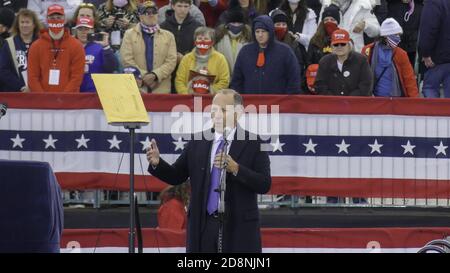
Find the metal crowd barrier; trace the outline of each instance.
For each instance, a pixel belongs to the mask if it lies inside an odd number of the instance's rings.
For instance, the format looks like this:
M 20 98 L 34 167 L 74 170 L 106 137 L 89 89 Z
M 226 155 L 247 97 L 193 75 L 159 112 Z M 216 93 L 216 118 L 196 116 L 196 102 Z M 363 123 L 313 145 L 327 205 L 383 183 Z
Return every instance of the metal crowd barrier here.
M 330 202 L 326 196 L 311 196 L 281 195 L 258 195 L 258 205 L 260 209 L 294 208 L 307 207 L 401 207 L 425 207 L 429 208 L 440 207 L 450 208 L 450 199 L 424 199 L 402 198 L 360 198 L 342 197 L 338 198 L 337 202 Z M 63 197 L 64 205 L 75 207 L 86 207 L 100 208 L 103 206 L 128 205 L 128 192 L 107 190 L 89 190 L 79 191 L 73 190 L 71 191 L 64 191 Z M 154 206 L 158 206 L 160 202 L 158 199 L 158 192 L 137 192 L 139 205 Z

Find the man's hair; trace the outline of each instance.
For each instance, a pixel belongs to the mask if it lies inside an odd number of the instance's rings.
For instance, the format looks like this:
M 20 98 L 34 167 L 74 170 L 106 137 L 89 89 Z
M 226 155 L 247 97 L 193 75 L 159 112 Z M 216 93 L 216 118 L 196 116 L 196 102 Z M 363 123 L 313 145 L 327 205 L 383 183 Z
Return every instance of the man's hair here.
M 202 35 L 208 35 L 211 39 L 214 44 L 215 42 L 215 30 L 211 28 L 203 26 L 201 26 L 197 28 L 194 33 L 194 41 L 196 40 L 197 36 Z
M 31 18 L 35 26 L 33 32 L 34 37 L 38 37 L 39 35 L 40 30 L 42 26 L 39 19 L 38 18 L 37 14 L 33 11 L 29 9 L 21 8 L 23 9 L 20 9 L 16 16 L 11 29 L 11 33 L 14 35 L 20 35 L 20 31 L 19 26 L 20 17 L 26 17 Z
M 243 106 L 243 99 L 241 95 L 236 91 L 232 89 L 223 89 L 219 91 L 218 91 L 217 95 L 218 94 L 228 95 L 233 94 L 234 104 L 235 106 L 239 105 Z
M 175 5 L 177 3 L 185 3 L 191 5 L 193 4 L 193 1 L 191 0 L 172 0 L 170 1 L 171 5 Z

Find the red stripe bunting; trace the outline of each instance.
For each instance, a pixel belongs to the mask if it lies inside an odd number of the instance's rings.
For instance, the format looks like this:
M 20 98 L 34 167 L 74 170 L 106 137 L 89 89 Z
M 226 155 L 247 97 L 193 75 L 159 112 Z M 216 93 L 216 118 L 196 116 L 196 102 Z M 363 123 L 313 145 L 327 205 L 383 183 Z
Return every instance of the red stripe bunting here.
M 409 115 L 432 116 L 450 116 L 450 100 L 446 99 L 400 98 L 351 97 L 315 96 L 291 95 L 244 95 L 245 106 L 256 105 L 258 112 L 264 111 L 258 107 L 268 106 L 268 111 L 271 112 L 271 106 L 278 105 L 281 113 L 329 114 L 348 114 L 371 115 Z M 10 108 L 47 109 L 101 109 L 101 105 L 99 100 L 97 94 L 83 94 L 61 93 L 56 94 L 38 93 L 0 93 L 0 102 L 6 102 Z M 148 111 L 157 112 L 170 112 L 175 105 L 185 105 L 192 111 L 194 107 L 193 95 L 144 94 L 142 97 Z M 196 97 L 202 97 L 202 104 L 203 108 L 211 103 L 212 97 L 208 95 Z
M 424 246 L 428 242 L 435 239 L 441 239 L 450 234 L 450 228 L 417 228 L 297 228 L 262 228 L 262 244 L 263 248 L 359 248 L 361 249 L 370 248 L 378 245 L 381 249 L 392 248 L 419 248 Z M 75 245 L 81 248 L 106 247 L 122 247 L 126 248 L 128 245 L 128 229 L 65 229 L 62 236 L 61 245 L 62 249 Z M 145 248 L 185 247 L 185 232 L 162 229 L 147 228 L 149 229 L 143 229 L 143 243 Z

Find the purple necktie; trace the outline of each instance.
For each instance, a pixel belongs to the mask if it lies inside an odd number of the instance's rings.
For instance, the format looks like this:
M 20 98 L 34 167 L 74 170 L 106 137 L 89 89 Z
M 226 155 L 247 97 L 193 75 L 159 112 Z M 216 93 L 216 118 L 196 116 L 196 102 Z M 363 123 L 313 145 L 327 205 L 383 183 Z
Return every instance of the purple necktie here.
M 213 167 L 211 173 L 211 181 L 209 191 L 208 201 L 207 206 L 207 210 L 210 215 L 217 211 L 218 207 L 219 192 L 216 191 L 219 187 L 220 178 L 221 174 L 221 169 L 214 166 Z M 221 139 L 219 145 L 216 150 L 215 155 L 216 155 L 222 152 L 225 143 L 223 139 Z

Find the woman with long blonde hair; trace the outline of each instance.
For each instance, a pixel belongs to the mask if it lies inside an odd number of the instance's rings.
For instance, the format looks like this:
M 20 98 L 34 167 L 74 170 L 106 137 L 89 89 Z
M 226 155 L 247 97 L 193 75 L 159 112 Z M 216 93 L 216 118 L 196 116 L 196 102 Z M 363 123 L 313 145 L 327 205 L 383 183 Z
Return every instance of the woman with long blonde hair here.
M 28 63 L 27 59 L 28 55 L 28 51 L 32 43 L 39 37 L 39 33 L 41 28 L 41 24 L 36 13 L 28 9 L 20 9 L 15 19 L 11 29 L 12 36 L 7 39 L 0 51 L 0 80 L 3 91 L 17 91 L 28 92 L 29 90 L 27 82 L 28 76 L 27 77 Z

